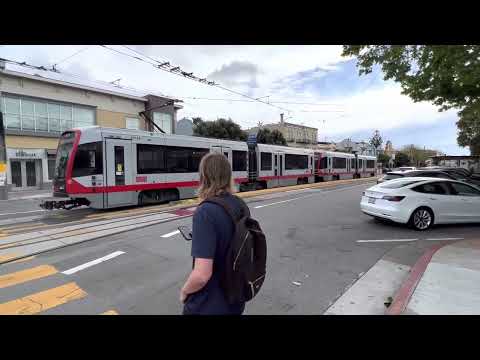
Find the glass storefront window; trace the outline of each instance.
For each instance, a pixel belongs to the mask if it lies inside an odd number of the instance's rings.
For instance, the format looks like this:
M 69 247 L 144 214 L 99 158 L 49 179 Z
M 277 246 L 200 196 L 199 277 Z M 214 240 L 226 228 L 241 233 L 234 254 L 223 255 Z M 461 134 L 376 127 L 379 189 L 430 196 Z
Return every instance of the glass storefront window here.
M 95 109 L 84 106 L 63 103 L 56 103 L 38 99 L 34 99 L 27 97 L 21 97 L 4 95 L 0 99 L 1 108 L 4 115 L 6 128 L 8 129 L 49 132 L 61 132 L 75 127 L 90 126 L 95 125 Z

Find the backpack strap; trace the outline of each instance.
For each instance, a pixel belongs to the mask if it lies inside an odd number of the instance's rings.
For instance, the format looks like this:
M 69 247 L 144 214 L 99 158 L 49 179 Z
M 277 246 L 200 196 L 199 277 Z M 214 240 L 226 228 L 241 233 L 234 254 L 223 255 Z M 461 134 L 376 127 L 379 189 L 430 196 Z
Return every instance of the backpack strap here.
M 211 203 L 216 204 L 223 208 L 225 211 L 230 217 L 234 223 L 238 223 L 236 222 L 243 216 L 250 216 L 250 212 L 247 205 L 246 204 L 243 200 L 235 196 L 234 196 L 238 202 L 242 210 L 242 214 L 240 216 L 236 215 L 228 202 L 223 198 L 219 196 L 215 196 L 205 200 L 201 202 L 203 203 Z

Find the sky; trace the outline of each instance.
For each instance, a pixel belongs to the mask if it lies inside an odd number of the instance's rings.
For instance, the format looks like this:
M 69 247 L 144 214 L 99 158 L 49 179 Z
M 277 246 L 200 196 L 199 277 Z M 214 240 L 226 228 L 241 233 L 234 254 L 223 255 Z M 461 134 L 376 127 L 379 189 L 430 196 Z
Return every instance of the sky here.
M 342 46 L 328 45 L 291 46 L 287 45 L 190 45 L 168 46 L 142 45 L 129 47 L 159 61 L 179 66 L 185 71 L 216 82 L 229 89 L 271 103 L 284 109 L 257 102 L 221 89 L 192 81 L 157 69 L 151 65 L 111 51 L 100 46 L 35 45 L 29 46 L 2 45 L 0 49 L 0 57 L 21 61 L 50 68 L 54 63 L 63 74 L 72 74 L 89 80 L 110 82 L 119 79 L 120 86 L 129 87 L 157 94 L 167 95 L 184 100 L 183 107 L 179 112 L 178 118 L 199 116 L 207 120 L 213 120 L 221 117 L 230 118 L 245 129 L 255 126 L 260 122 L 265 124 L 278 122 L 283 112 L 286 121 L 319 128 L 319 141 L 339 141 L 347 137 L 353 140 L 368 140 L 375 130 L 379 130 L 385 142 L 389 139 L 397 150 L 408 143 L 435 149 L 451 155 L 469 154 L 468 149 L 457 146 L 456 111 L 439 112 L 437 107 L 427 102 L 414 103 L 409 97 L 402 95 L 400 85 L 391 81 L 384 81 L 381 69 L 375 68 L 371 74 L 359 76 L 355 59 L 342 57 Z M 134 55 L 139 55 L 119 45 L 107 45 L 114 49 Z M 69 57 L 82 49 L 77 55 Z

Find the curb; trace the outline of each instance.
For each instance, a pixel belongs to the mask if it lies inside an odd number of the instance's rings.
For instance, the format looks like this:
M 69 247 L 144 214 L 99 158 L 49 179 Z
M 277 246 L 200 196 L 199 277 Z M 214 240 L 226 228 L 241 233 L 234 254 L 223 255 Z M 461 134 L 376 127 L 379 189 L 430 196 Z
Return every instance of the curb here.
M 405 310 L 414 292 L 434 254 L 440 249 L 445 246 L 452 245 L 445 242 L 445 244 L 436 245 L 427 250 L 419 259 L 411 269 L 410 273 L 406 279 L 403 282 L 398 291 L 397 291 L 391 304 L 385 312 L 385 315 L 401 315 Z

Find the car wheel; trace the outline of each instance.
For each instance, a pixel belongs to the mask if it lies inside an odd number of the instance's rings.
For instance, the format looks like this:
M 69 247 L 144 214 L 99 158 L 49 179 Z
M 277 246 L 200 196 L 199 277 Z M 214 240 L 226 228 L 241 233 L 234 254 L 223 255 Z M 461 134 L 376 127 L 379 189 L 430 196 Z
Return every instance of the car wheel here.
M 434 216 L 431 210 L 427 208 L 417 208 L 413 213 L 410 220 L 410 225 L 415 229 L 419 231 L 423 231 L 428 229 L 433 225 L 434 221 Z

